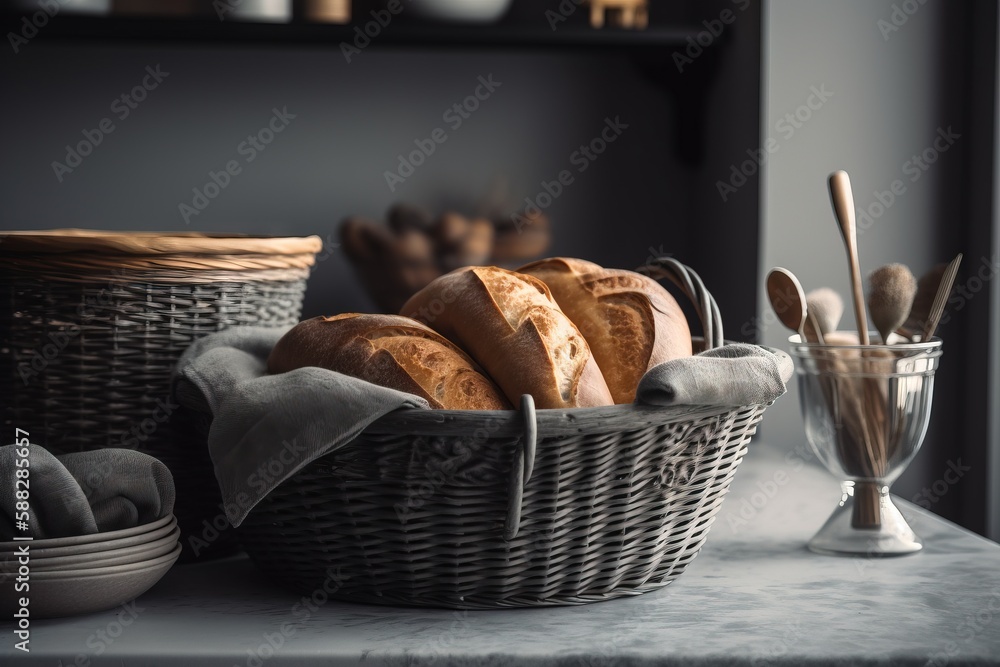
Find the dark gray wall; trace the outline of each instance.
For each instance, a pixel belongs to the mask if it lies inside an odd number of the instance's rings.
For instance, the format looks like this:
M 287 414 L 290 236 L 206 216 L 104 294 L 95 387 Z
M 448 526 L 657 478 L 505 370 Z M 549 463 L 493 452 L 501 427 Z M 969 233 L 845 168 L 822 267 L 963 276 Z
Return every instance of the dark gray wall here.
M 614 266 L 634 266 L 645 260 L 649 245 L 674 249 L 692 205 L 686 189 L 691 175 L 670 156 L 672 108 L 664 91 L 640 77 L 625 56 L 529 53 L 365 51 L 348 64 L 337 50 L 148 47 L 36 42 L 3 61 L 5 103 L 0 124 L 4 149 L 0 182 L 4 228 L 94 227 L 112 229 L 201 230 L 336 237 L 337 222 L 349 213 L 379 217 L 394 200 L 407 200 L 435 209 L 450 205 L 471 212 L 500 179 L 509 184 L 511 210 L 565 168 L 573 171 L 575 180 L 548 209 L 555 226 L 555 253 L 587 257 Z M 307 307 L 310 314 L 369 308 L 340 252 L 334 252 L 313 274 Z M 398 166 L 397 154 L 414 150 L 414 140 L 426 138 L 439 126 L 449 137 L 406 182 L 391 193 L 383 173 Z M 117 126 L 75 170 L 58 181 L 50 164 L 107 116 Z M 188 226 L 177 209 L 232 158 L 243 170 Z M 606 117 L 618 117 L 630 127 L 582 174 L 570 162 L 571 153 L 600 133 Z M 276 106 L 297 116 L 252 163 L 237 151 L 238 144 L 267 124 Z M 491 75 L 502 84 L 457 130 L 441 119 L 444 111 L 475 91 L 478 77 Z M 114 98 L 141 82 L 147 64 L 170 73 L 123 121 L 111 107 Z

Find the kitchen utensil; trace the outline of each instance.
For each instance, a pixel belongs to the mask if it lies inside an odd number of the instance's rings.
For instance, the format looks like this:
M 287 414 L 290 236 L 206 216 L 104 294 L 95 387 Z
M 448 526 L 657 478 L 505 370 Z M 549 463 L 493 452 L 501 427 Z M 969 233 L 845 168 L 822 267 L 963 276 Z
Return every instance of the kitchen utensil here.
M 890 334 L 903 324 L 910 312 L 917 290 L 917 280 L 904 264 L 892 263 L 875 269 L 869 275 L 869 310 L 872 320 L 880 334 L 882 344 L 888 344 Z
M 782 267 L 774 267 L 768 274 L 766 278 L 766 290 L 773 309 L 781 322 L 792 331 L 803 334 L 803 328 L 807 319 L 806 299 L 800 283 L 792 272 Z
M 920 277 L 917 283 L 917 291 L 910 311 L 904 324 L 897 328 L 896 333 L 912 341 L 920 337 L 925 327 L 943 276 L 947 268 L 948 263 L 939 263 Z
M 831 174 L 829 178 L 829 188 L 832 204 L 843 238 L 848 257 L 851 276 L 853 302 L 860 341 L 865 345 L 870 343 L 862 284 L 860 265 L 858 257 L 855 207 L 849 175 L 842 169 Z
M 817 340 L 824 344 L 826 335 L 837 330 L 844 309 L 843 300 L 835 290 L 827 287 L 812 290 L 806 294 L 807 311 L 809 318 L 805 326 L 806 340 Z
M 842 482 L 842 495 L 838 508 L 809 543 L 810 549 L 823 553 L 843 553 L 879 556 L 911 553 L 923 547 L 889 497 L 890 484 L 901 474 L 922 444 L 930 416 L 934 379 L 941 352 L 941 339 L 907 345 L 827 345 L 804 344 L 798 336 L 790 337 L 792 355 L 798 359 L 800 401 L 807 437 L 818 458 Z M 870 448 L 874 442 L 878 446 L 874 453 Z
M 943 275 L 939 286 L 929 315 L 921 336 L 921 340 L 928 340 L 934 335 L 942 316 L 953 287 L 963 256 L 960 252 L 948 266 Z

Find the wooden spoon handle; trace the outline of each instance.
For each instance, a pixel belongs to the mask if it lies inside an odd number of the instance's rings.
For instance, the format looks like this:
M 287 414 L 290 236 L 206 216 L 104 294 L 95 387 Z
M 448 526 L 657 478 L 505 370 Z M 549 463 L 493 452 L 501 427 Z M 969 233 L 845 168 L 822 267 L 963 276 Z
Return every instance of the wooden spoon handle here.
M 864 345 L 870 344 L 861 275 L 857 249 L 856 223 L 853 194 L 849 177 L 845 171 L 839 170 L 829 176 L 829 187 L 831 200 L 846 246 L 850 265 L 854 307 L 860 342 Z

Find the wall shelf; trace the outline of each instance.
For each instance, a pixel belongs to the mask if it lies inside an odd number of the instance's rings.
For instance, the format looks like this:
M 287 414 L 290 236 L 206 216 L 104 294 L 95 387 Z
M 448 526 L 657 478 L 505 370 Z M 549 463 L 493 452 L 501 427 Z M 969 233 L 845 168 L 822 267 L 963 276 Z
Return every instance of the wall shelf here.
M 363 16 L 355 23 L 343 25 L 296 22 L 282 23 L 245 22 L 231 20 L 221 21 L 210 18 L 149 18 L 110 16 L 63 16 L 55 16 L 37 32 L 42 39 L 77 39 L 131 41 L 159 41 L 209 43 L 244 43 L 259 46 L 311 46 L 337 48 L 341 42 L 352 43 L 356 37 L 355 27 L 366 23 Z M 419 24 L 412 22 L 391 23 L 381 28 L 372 42 L 376 45 L 436 48 L 601 48 L 621 50 L 685 46 L 703 27 L 693 25 L 682 25 L 635 30 L 610 28 L 593 29 L 585 25 L 561 25 L 554 31 L 544 22 L 534 25 L 503 23 L 492 25 Z M 19 34 L 23 14 L 3 14 L 4 32 Z

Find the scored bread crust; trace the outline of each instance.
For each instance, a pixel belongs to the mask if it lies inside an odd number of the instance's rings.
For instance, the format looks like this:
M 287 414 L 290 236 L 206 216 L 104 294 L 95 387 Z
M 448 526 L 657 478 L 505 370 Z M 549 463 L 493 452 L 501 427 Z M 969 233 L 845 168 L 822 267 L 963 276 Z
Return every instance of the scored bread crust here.
M 607 269 L 591 262 L 568 258 L 550 258 L 531 263 L 516 270 L 540 279 L 548 286 L 561 309 L 576 325 L 586 339 L 603 374 L 616 404 L 633 403 L 640 378 L 651 368 L 666 361 L 692 354 L 691 334 L 686 318 L 675 298 L 653 279 L 631 271 Z
M 466 267 L 440 277 L 412 297 L 403 307 L 402 314 L 422 321 L 469 352 L 496 382 L 512 403 L 517 404 L 522 394 L 531 394 L 537 408 L 568 408 L 613 405 L 612 396 L 585 339 L 570 320 L 559 308 L 545 284 L 535 278 L 496 267 Z
M 282 373 L 306 366 L 315 366 L 339 372 L 382 386 L 414 394 L 426 399 L 432 408 L 464 410 L 505 410 L 511 407 L 500 390 L 462 350 L 433 330 L 414 320 L 396 315 L 379 315 L 347 313 L 328 317 L 317 317 L 301 322 L 284 335 L 273 348 L 268 360 L 269 373 Z

